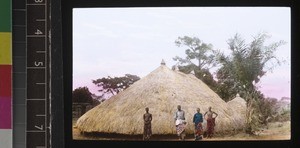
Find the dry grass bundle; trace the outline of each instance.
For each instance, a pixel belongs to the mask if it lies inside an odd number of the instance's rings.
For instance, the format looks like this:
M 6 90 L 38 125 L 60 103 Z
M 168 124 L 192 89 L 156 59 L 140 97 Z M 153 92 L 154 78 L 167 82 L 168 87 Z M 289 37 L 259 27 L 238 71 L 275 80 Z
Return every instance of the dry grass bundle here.
M 225 102 L 203 82 L 191 74 L 185 74 L 178 71 L 169 69 L 166 65 L 162 65 L 138 81 L 122 92 L 105 101 L 89 111 L 79 118 L 77 122 L 77 126 L 80 131 L 89 132 L 96 132 L 126 134 L 134 135 L 143 133 L 143 114 L 145 113 L 145 109 L 147 106 L 153 117 L 152 124 L 152 130 L 153 134 L 158 134 L 162 135 L 167 134 L 176 134 L 175 127 L 174 115 L 177 109 L 177 105 L 181 105 L 186 114 L 186 120 L 188 123 L 186 133 L 194 133 L 194 126 L 192 122 L 192 119 L 197 107 L 199 107 L 202 113 L 206 112 L 211 105 L 213 111 L 217 112 L 219 115 L 216 119 L 216 132 L 228 129 L 229 128 L 234 128 L 235 124 L 231 124 L 237 121 L 234 118 L 235 115 L 233 110 L 229 108 L 227 103 Z

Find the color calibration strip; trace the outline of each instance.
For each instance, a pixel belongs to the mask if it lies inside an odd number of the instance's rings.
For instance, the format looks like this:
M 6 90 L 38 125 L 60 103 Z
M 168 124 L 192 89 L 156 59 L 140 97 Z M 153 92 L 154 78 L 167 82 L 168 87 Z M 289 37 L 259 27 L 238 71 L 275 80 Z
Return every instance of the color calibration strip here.
M 0 0 L 0 142 L 1 146 L 0 147 L 7 148 L 12 148 L 12 92 L 12 26 L 11 28 L 12 21 L 11 0 Z

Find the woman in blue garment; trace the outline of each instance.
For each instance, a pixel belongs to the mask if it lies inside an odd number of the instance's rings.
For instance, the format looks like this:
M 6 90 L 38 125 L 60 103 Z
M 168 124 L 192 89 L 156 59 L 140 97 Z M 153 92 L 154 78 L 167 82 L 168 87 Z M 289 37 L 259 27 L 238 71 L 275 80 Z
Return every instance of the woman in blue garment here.
M 197 108 L 197 113 L 194 114 L 193 118 L 193 122 L 195 125 L 195 141 L 202 139 L 202 135 L 203 131 L 202 127 L 203 117 L 202 113 L 200 113 L 200 108 Z

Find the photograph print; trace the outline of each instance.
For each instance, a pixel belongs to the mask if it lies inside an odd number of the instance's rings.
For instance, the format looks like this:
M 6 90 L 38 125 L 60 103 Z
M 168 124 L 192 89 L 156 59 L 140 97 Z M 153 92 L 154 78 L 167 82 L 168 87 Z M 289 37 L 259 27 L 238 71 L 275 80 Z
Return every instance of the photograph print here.
M 287 7 L 119 7 L 111 8 L 73 8 L 73 37 L 72 42 L 73 50 L 72 131 L 73 140 L 106 140 L 147 141 L 209 141 L 290 140 L 291 136 L 291 33 L 291 9 Z

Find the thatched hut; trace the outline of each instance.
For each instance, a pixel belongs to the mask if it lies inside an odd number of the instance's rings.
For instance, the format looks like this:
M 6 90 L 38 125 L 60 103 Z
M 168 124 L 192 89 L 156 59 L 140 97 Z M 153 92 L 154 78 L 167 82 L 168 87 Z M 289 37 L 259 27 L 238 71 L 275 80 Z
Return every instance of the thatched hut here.
M 232 109 L 234 110 L 233 116 L 235 120 L 234 124 L 238 127 L 243 128 L 245 126 L 246 116 L 246 109 L 247 107 L 245 99 L 241 98 L 239 94 L 237 94 L 235 98 L 227 102 L 228 106 Z
M 143 133 L 143 114 L 145 113 L 145 109 L 147 106 L 153 117 L 152 124 L 152 130 L 153 134 L 163 135 L 170 134 L 176 134 L 175 127 L 174 114 L 177 109 L 177 105 L 181 105 L 182 109 L 186 112 L 186 121 L 188 122 L 188 126 L 186 132 L 191 135 L 194 131 L 194 126 L 192 122 L 192 118 L 198 106 L 203 114 L 211 105 L 213 111 L 217 112 L 219 116 L 216 119 L 216 124 L 215 131 L 220 132 L 228 130 L 228 129 L 237 128 L 233 114 L 233 110 L 229 108 L 227 103 L 224 101 L 204 83 L 192 74 L 185 74 L 179 71 L 169 69 L 163 62 L 160 66 L 149 74 L 133 84 L 130 87 L 107 100 L 92 109 L 79 118 L 76 125 L 79 130 L 83 132 L 89 132 L 108 133 L 121 134 L 138 135 Z

